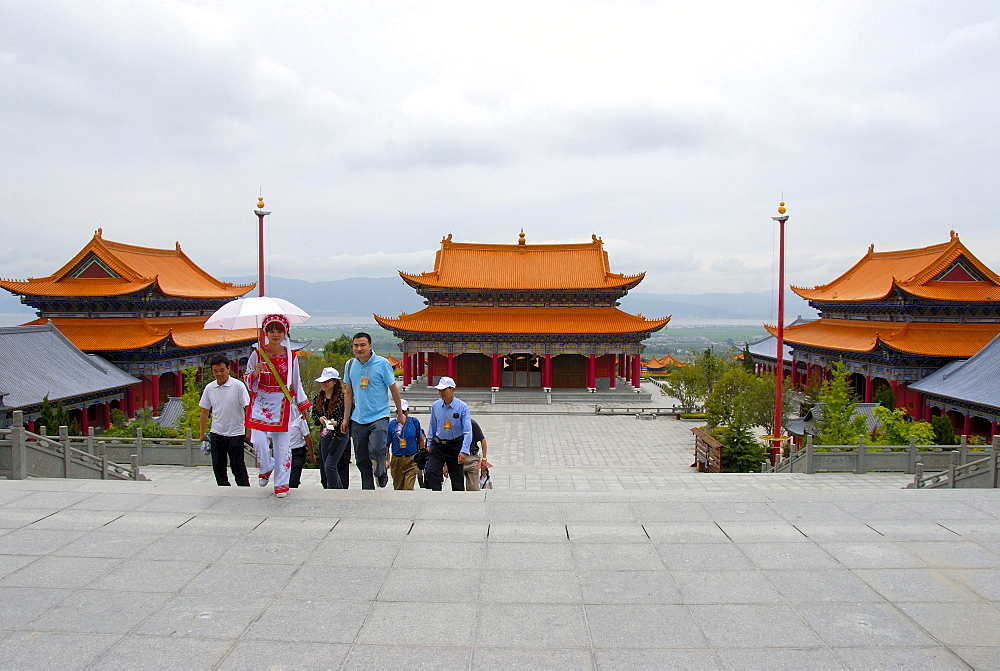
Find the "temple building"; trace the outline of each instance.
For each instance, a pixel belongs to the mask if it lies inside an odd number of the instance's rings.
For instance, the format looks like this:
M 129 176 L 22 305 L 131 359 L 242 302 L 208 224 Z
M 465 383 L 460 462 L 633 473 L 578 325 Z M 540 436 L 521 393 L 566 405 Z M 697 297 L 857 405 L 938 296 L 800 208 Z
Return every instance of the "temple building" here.
M 156 410 L 169 395 L 183 395 L 183 369 L 202 366 L 207 357 L 221 352 L 236 364 L 249 355 L 256 335 L 255 330 L 230 331 L 202 329 L 206 320 L 218 307 L 250 291 L 254 285 L 235 285 L 214 279 L 183 253 L 178 243 L 174 249 L 157 249 L 128 245 L 103 239 L 100 228 L 86 246 L 59 270 L 47 277 L 22 280 L 0 280 L 0 288 L 22 296 L 22 302 L 36 309 L 39 318 L 25 325 L 52 324 L 81 351 L 100 356 L 141 381 L 127 390 L 122 409 L 128 416 L 148 405 Z
M 641 374 L 658 374 L 669 373 L 671 368 L 676 368 L 684 366 L 686 364 L 677 360 L 669 353 L 661 358 L 652 357 L 648 360 L 641 363 Z
M 792 384 L 798 386 L 825 379 L 833 362 L 842 359 L 850 372 L 855 391 L 864 402 L 871 402 L 881 386 L 890 388 L 898 408 L 903 406 L 914 419 L 927 419 L 932 411 L 923 393 L 909 387 L 952 361 L 971 358 L 1000 333 L 1000 278 L 976 258 L 952 231 L 949 242 L 923 248 L 877 253 L 872 246 L 859 262 L 831 283 L 811 288 L 791 287 L 821 313 L 818 320 L 786 326 L 784 340 L 792 349 Z M 776 328 L 767 328 L 774 335 Z
M 590 390 L 614 388 L 619 378 L 639 389 L 642 341 L 666 325 L 670 318 L 651 319 L 618 310 L 618 300 L 642 281 L 644 274 L 630 276 L 611 272 L 602 241 L 594 235 L 591 242 L 579 244 L 527 244 L 522 230 L 517 244 L 486 244 L 453 242 L 451 234 L 442 240 L 432 271 L 415 274 L 400 272 L 400 277 L 426 299 L 426 309 L 392 318 L 375 315 L 376 322 L 402 339 L 404 387 L 425 374 L 428 387 L 443 375 L 454 378 L 461 387 L 499 388 L 585 388 Z

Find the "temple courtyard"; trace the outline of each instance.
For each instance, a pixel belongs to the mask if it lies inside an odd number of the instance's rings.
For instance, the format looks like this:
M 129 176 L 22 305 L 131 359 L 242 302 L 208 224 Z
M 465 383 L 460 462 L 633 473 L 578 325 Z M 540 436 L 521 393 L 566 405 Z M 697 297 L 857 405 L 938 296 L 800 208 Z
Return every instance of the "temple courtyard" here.
M 267 489 L 218 488 L 208 468 L 148 467 L 149 482 L 54 480 L 0 481 L 0 668 L 570 668 L 799 669 L 987 669 L 1000 667 L 1000 496 L 996 490 L 905 490 L 906 474 L 715 475 L 692 472 L 690 422 L 600 415 L 579 405 L 476 405 L 472 408 L 487 437 L 497 488 L 481 493 L 322 491 L 315 471 L 305 471 L 303 486 L 281 501 Z

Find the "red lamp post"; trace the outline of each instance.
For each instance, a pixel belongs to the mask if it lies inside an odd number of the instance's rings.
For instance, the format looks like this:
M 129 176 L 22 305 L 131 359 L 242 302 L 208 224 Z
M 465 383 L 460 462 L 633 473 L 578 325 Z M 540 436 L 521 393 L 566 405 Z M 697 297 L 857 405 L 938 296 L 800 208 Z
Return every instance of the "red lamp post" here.
M 258 228 L 258 296 L 265 296 L 264 277 L 264 216 L 272 213 L 263 209 L 265 204 L 262 196 L 258 198 L 257 208 L 254 211 L 258 218 L 259 227 Z
M 788 219 L 784 202 L 780 202 L 778 209 L 779 216 L 771 218 L 779 224 L 779 262 L 777 308 L 776 379 L 774 425 L 772 436 L 774 438 L 773 447 L 781 447 L 783 398 L 782 400 L 784 365 L 783 357 L 784 341 L 784 254 L 785 224 Z

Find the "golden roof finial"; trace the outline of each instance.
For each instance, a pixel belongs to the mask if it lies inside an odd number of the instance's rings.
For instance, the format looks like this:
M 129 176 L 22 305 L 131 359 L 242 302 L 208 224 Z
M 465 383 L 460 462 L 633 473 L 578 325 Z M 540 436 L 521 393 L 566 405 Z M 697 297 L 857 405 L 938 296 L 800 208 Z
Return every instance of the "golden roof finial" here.
M 784 215 L 786 213 L 785 202 L 781 201 L 779 204 L 778 210 L 777 210 L 780 215 Z
M 263 210 L 265 206 L 264 198 L 261 196 L 258 197 L 257 209 Z
M 525 234 L 522 227 L 521 231 L 520 231 L 518 243 L 520 246 L 524 246 L 526 244 L 525 235 Z

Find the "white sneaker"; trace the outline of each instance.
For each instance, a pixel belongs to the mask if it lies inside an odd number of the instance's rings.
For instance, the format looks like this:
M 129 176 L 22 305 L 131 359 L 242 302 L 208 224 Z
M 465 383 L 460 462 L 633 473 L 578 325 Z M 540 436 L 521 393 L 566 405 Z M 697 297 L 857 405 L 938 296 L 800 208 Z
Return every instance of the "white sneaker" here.
M 275 494 L 277 498 L 283 498 L 287 496 L 288 492 L 282 491 L 283 492 L 278 492 Z
M 266 487 L 269 482 L 270 473 L 266 475 L 263 475 L 259 476 L 259 486 L 262 487 Z

